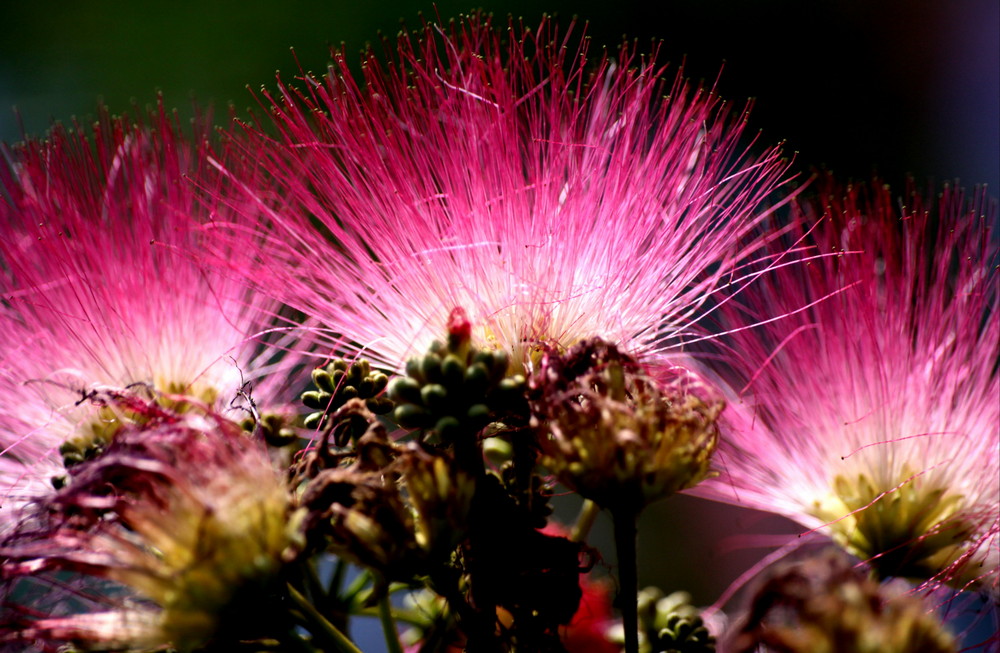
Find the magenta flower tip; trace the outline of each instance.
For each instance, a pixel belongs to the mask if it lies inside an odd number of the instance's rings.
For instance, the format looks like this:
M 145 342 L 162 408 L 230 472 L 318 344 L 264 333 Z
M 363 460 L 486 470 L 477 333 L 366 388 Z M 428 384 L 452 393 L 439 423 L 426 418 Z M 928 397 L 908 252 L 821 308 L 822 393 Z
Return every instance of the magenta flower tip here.
M 4 333 L 0 351 L 0 532 L 18 506 L 33 498 L 61 466 L 59 448 L 71 439 L 107 438 L 123 415 L 88 400 L 93 394 L 113 391 L 162 396 L 180 395 L 224 409 L 246 383 L 263 375 L 266 356 L 255 357 L 257 335 L 271 323 L 276 303 L 247 291 L 242 280 L 212 270 L 197 261 L 201 224 L 228 215 L 227 209 L 210 201 L 207 190 L 218 191 L 225 183 L 208 162 L 217 156 L 202 126 L 187 140 L 162 106 L 150 113 L 113 119 L 103 109 L 90 137 L 82 127 L 54 126 L 45 139 L 30 139 L 9 149 L 0 169 L 0 294 L 0 324 Z M 269 398 L 266 384 L 257 388 L 258 396 Z M 235 259 L 241 250 L 234 247 L 228 254 Z
M 278 80 L 278 95 L 263 93 L 279 136 L 248 126 L 237 138 L 240 154 L 260 161 L 261 180 L 245 183 L 239 201 L 267 213 L 267 229 L 250 238 L 244 229 L 214 232 L 221 242 L 256 243 L 258 264 L 247 269 L 261 290 L 301 310 L 316 323 L 319 342 L 339 352 L 361 350 L 376 363 L 397 370 L 448 329 L 453 307 L 466 310 L 475 345 L 504 349 L 517 366 L 527 366 L 546 345 L 568 348 L 584 338 L 599 337 L 638 354 L 663 354 L 669 338 L 688 335 L 707 297 L 734 266 L 764 241 L 740 241 L 765 216 L 760 204 L 781 184 L 788 164 L 774 148 L 755 158 L 739 148 L 744 115 L 733 120 L 728 107 L 708 89 L 693 88 L 681 77 L 666 77 L 654 54 L 644 58 L 624 44 L 616 58 L 588 53 L 588 39 L 561 32 L 551 19 L 530 30 L 515 24 L 499 30 L 486 15 L 475 14 L 444 28 L 429 22 L 414 36 L 403 33 L 385 62 L 370 53 L 363 58 L 364 84 L 353 81 L 342 53 L 336 53 L 330 73 L 321 79 L 305 75 L 299 88 Z
M 818 255 L 807 263 L 777 268 L 723 308 L 723 329 L 732 331 L 722 342 L 741 359 L 725 377 L 732 391 L 718 454 L 723 476 L 695 490 L 717 499 L 784 514 L 808 527 L 828 534 L 883 575 L 917 578 L 931 588 L 941 583 L 997 588 L 1000 557 L 996 533 L 1000 514 L 1000 380 L 996 364 L 1000 351 L 1000 290 L 997 241 L 990 230 L 996 219 L 995 207 L 979 192 L 968 201 L 961 191 L 947 187 L 934 205 L 913 192 L 897 210 L 887 187 L 829 189 L 814 202 L 800 202 L 804 220 L 815 224 L 811 234 Z M 774 315 L 786 316 L 753 329 L 739 328 Z

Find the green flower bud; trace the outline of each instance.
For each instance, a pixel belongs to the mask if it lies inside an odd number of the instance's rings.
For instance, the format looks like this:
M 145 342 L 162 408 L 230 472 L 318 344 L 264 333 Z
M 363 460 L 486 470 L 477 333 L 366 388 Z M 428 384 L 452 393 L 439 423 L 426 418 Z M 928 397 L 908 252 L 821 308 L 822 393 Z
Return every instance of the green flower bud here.
M 314 369 L 311 374 L 313 383 L 319 390 L 333 395 L 336 385 L 331 374 L 326 369 Z
M 321 410 L 325 410 L 329 407 L 332 397 L 332 395 L 326 392 L 320 391 L 309 391 L 302 393 L 301 398 L 304 405 L 309 408 Z
M 421 371 L 424 379 L 430 383 L 442 383 L 443 377 L 441 367 L 441 360 L 437 355 L 431 354 L 426 354 L 421 361 Z
M 457 390 L 461 388 L 465 375 L 465 365 L 454 355 L 449 355 L 444 360 L 441 366 L 442 377 L 443 377 L 442 383 L 449 389 Z
M 410 403 L 397 406 L 393 414 L 394 420 L 401 426 L 405 428 L 426 428 L 434 423 L 432 415 L 424 408 L 415 404 Z
M 448 392 L 444 386 L 433 384 L 423 386 L 420 392 L 423 403 L 431 412 L 443 412 L 447 410 L 449 401 Z
M 410 377 L 396 377 L 388 384 L 388 394 L 390 399 L 397 402 L 403 402 L 415 404 L 420 404 L 422 403 L 420 382 Z

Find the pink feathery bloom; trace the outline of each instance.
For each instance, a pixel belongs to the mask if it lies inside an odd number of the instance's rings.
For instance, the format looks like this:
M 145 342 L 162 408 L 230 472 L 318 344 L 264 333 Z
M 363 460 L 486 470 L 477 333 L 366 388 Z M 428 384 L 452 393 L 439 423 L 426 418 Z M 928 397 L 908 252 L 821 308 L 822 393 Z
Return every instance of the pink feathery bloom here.
M 969 202 L 962 191 L 946 187 L 934 204 L 912 191 L 897 208 L 887 187 L 851 187 L 824 192 L 814 203 L 800 205 L 807 217 L 818 221 L 811 234 L 820 255 L 808 264 L 779 267 L 725 306 L 722 328 L 734 331 L 722 339 L 740 359 L 724 376 L 732 389 L 716 460 L 723 475 L 700 485 L 693 493 L 784 515 L 832 537 L 884 577 L 897 576 L 919 580 L 925 586 L 998 587 L 1000 499 L 1000 319 L 995 207 L 979 192 Z M 783 313 L 784 317 L 754 328 L 742 327 Z
M 222 242 L 258 241 L 260 270 L 251 274 L 263 290 L 294 307 L 319 324 L 320 340 L 337 352 L 361 351 L 374 362 L 396 370 L 444 334 L 453 308 L 464 308 L 475 328 L 474 345 L 506 349 L 517 370 L 545 345 L 566 348 L 584 338 L 599 337 L 638 355 L 661 353 L 672 339 L 688 334 L 707 307 L 706 298 L 735 265 L 763 242 L 759 238 L 742 247 L 739 240 L 763 219 L 762 203 L 781 183 L 788 164 L 776 148 L 754 157 L 742 141 L 746 111 L 735 113 L 708 88 L 690 86 L 682 76 L 667 77 L 654 52 L 643 58 L 625 43 L 616 56 L 589 52 L 589 38 L 561 32 L 551 19 L 532 29 L 513 23 L 499 27 L 479 13 L 442 27 L 432 22 L 386 46 L 385 62 L 370 51 L 363 59 L 364 82 L 352 79 L 344 53 L 336 51 L 329 73 L 321 78 L 305 75 L 294 86 L 278 80 L 278 94 L 263 93 L 278 132 L 249 126 L 236 139 L 244 156 L 258 158 L 264 184 L 244 187 L 268 215 L 267 228 L 248 235 L 241 228 L 217 234 Z
M 177 413 L 133 397 L 108 393 L 104 398 L 109 404 L 122 401 L 145 418 L 144 424 L 126 424 L 102 454 L 73 466 L 71 483 L 33 504 L 17 527 L 0 539 L 0 647 L 39 651 L 86 650 L 233 650 L 241 640 L 286 634 L 291 626 L 283 620 L 284 583 L 280 578 L 284 553 L 291 544 L 287 523 L 288 491 L 261 444 L 248 438 L 239 425 L 200 407 Z
M 0 171 L 0 323 L 4 336 L 0 341 L 0 523 L 7 523 L 16 506 L 34 497 L 60 472 L 65 455 L 86 456 L 103 446 L 124 418 L 109 406 L 95 407 L 91 394 L 107 389 L 130 390 L 141 395 L 184 395 L 221 408 L 232 402 L 244 384 L 262 374 L 264 357 L 256 355 L 254 336 L 270 323 L 274 302 L 248 292 L 240 281 L 196 263 L 191 252 L 199 247 L 199 224 L 216 215 L 204 192 L 225 183 L 207 162 L 212 151 L 206 130 L 197 128 L 194 140 L 186 141 L 172 118 L 161 108 L 151 113 L 113 119 L 103 111 L 90 139 L 83 128 L 55 126 L 44 139 L 32 139 L 4 150 Z

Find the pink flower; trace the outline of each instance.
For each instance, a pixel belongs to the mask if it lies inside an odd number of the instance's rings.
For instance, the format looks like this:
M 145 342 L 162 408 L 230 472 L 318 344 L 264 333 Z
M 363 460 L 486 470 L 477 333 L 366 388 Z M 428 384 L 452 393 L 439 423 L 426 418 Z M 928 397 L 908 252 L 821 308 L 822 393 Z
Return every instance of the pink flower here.
M 187 143 L 162 107 L 155 113 L 115 119 L 103 112 L 90 140 L 81 128 L 54 127 L 44 140 L 31 140 L 10 149 L 0 168 L 0 325 L 4 334 L 0 345 L 0 526 L 17 505 L 36 496 L 62 468 L 59 448 L 71 439 L 75 448 L 99 448 L 124 418 L 107 406 L 97 410 L 87 398 L 95 391 L 128 389 L 140 395 L 180 395 L 226 408 L 242 385 L 263 373 L 262 357 L 254 358 L 254 335 L 270 323 L 274 302 L 249 294 L 239 280 L 227 278 L 194 262 L 190 252 L 199 246 L 197 224 L 214 216 L 198 186 L 219 184 L 218 175 L 206 164 L 212 153 L 202 129 Z
M 352 80 L 343 52 L 337 52 L 327 77 L 304 76 L 298 88 L 279 81 L 279 95 L 264 93 L 279 136 L 247 126 L 242 153 L 259 159 L 265 182 L 245 188 L 269 214 L 267 231 L 258 231 L 260 272 L 252 275 L 262 289 L 305 313 L 322 327 L 321 340 L 337 351 L 362 351 L 375 362 L 397 370 L 444 332 L 453 308 L 465 308 L 475 328 L 474 344 L 507 349 L 518 368 L 545 344 L 566 348 L 584 338 L 599 337 L 641 355 L 665 351 L 668 339 L 690 333 L 709 293 L 760 240 L 741 248 L 737 241 L 762 219 L 757 207 L 779 184 L 788 164 L 775 149 L 755 158 L 740 149 L 743 121 L 708 88 L 691 88 L 680 75 L 670 80 L 653 56 L 640 57 L 625 43 L 616 57 L 588 54 L 589 39 L 572 37 L 545 19 L 535 31 L 515 24 L 498 29 L 484 15 L 473 15 L 444 28 L 432 23 L 401 37 L 384 63 L 371 53 L 364 57 L 364 84 Z M 242 229 L 218 235 L 222 242 L 250 240 Z
M 945 582 L 962 587 L 966 582 L 997 588 L 1000 505 L 1000 381 L 997 368 L 1000 332 L 997 241 L 990 230 L 996 215 L 980 193 L 967 203 L 962 191 L 945 187 L 935 206 L 912 192 L 897 210 L 887 187 L 832 189 L 801 209 L 819 222 L 812 234 L 819 252 L 829 256 L 801 265 L 780 268 L 731 303 L 722 328 L 735 328 L 782 314 L 787 316 L 760 327 L 732 332 L 724 342 L 744 359 L 727 378 L 733 390 L 716 461 L 723 475 L 696 488 L 696 494 L 786 515 L 809 528 L 822 530 L 883 575 L 921 579 L 929 588 Z

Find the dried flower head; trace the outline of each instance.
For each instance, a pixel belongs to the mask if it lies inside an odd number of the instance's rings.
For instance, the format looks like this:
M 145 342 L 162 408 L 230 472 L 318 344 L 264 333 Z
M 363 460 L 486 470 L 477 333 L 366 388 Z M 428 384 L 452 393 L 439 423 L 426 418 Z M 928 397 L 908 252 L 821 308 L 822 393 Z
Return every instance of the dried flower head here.
M 88 650 L 143 650 L 168 646 L 185 652 L 213 643 L 223 646 L 238 628 L 240 639 L 276 635 L 265 628 L 274 625 L 284 585 L 280 581 L 283 557 L 290 544 L 287 522 L 288 493 L 263 451 L 235 424 L 215 414 L 192 411 L 180 415 L 148 403 L 145 426 L 125 426 L 100 457 L 73 466 L 70 483 L 39 503 L 1 543 L 4 615 L 0 622 L 0 641 L 54 651 L 68 644 Z
M 786 165 L 776 149 L 754 158 L 739 149 L 744 114 L 732 121 L 729 108 L 710 89 L 691 88 L 680 75 L 671 82 L 653 55 L 640 58 L 626 42 L 616 57 L 589 54 L 587 38 L 576 39 L 546 19 L 534 30 L 513 23 L 498 29 L 486 15 L 476 14 L 443 27 L 431 22 L 387 45 L 387 62 L 370 52 L 363 57 L 364 82 L 353 81 L 343 52 L 333 52 L 334 64 L 323 79 L 305 75 L 298 87 L 279 81 L 279 95 L 263 94 L 280 135 L 248 126 L 241 141 L 246 156 L 259 157 L 270 177 L 245 189 L 269 215 L 268 231 L 257 234 L 261 288 L 298 309 L 324 327 L 335 349 L 360 350 L 379 365 L 398 370 L 410 357 L 424 353 L 446 326 L 453 306 L 468 310 L 474 346 L 504 349 L 516 372 L 547 344 L 567 348 L 582 339 L 598 336 L 636 352 L 662 350 L 664 337 L 690 330 L 707 294 L 759 240 L 741 249 L 738 239 L 758 223 L 757 206 L 780 184 Z M 247 241 L 245 230 L 234 229 L 227 240 Z
M 38 480 L 59 473 L 60 447 L 69 439 L 73 458 L 103 448 L 130 416 L 118 404 L 97 406 L 91 398 L 105 391 L 132 392 L 158 399 L 182 394 L 193 401 L 226 407 L 245 383 L 261 375 L 264 357 L 255 358 L 253 335 L 268 325 L 274 302 L 248 293 L 240 279 L 228 278 L 195 262 L 191 253 L 200 246 L 199 223 L 211 219 L 221 209 L 208 204 L 206 189 L 224 183 L 206 162 L 214 155 L 203 127 L 189 143 L 163 107 L 151 112 L 113 119 L 103 109 L 90 137 L 82 127 L 54 126 L 45 139 L 30 139 L 8 150 L 0 168 L 0 324 L 5 335 L 0 344 L 0 492 L 4 516 L 23 501 L 38 495 Z
M 636 361 L 609 343 L 598 340 L 585 340 L 562 354 L 550 352 L 543 358 L 538 373 L 532 377 L 532 424 L 540 431 L 541 463 L 567 486 L 604 507 L 630 506 L 633 511 L 655 500 L 693 486 L 710 475 L 710 460 L 718 439 L 716 423 L 724 404 L 686 370 L 677 370 L 672 380 L 648 378 Z
M 714 498 L 784 514 L 811 528 L 822 529 L 884 576 L 902 576 L 959 586 L 972 582 L 998 587 L 1000 498 L 1000 379 L 997 362 L 1000 345 L 1000 327 L 997 241 L 990 231 L 995 216 L 981 195 L 967 205 L 962 192 L 946 187 L 934 208 L 913 192 L 901 210 L 894 208 L 889 189 L 850 187 L 825 193 L 816 203 L 802 206 L 808 216 L 822 219 L 812 233 L 820 253 L 828 254 L 805 267 L 784 267 L 743 295 L 743 312 L 729 310 L 727 329 L 759 319 L 763 312 L 789 315 L 764 327 L 733 332 L 726 341 L 742 358 L 728 378 L 736 398 L 727 414 L 719 461 L 725 476 L 698 489 Z
M 908 592 L 904 582 L 881 585 L 853 567 L 851 560 L 841 552 L 829 550 L 816 557 L 797 562 L 780 564 L 757 589 L 747 614 L 730 644 L 734 652 L 745 653 L 764 650 L 785 653 L 838 653 L 844 651 L 859 653 L 953 653 L 958 650 L 954 638 L 945 628 L 926 601 Z
M 301 465 L 302 492 L 297 501 L 299 529 L 309 550 L 327 550 L 376 572 L 383 591 L 385 581 L 411 582 L 416 576 L 428 573 L 431 565 L 447 560 L 464 536 L 474 488 L 472 477 L 457 468 L 446 452 L 425 450 L 415 443 L 404 446 L 390 441 L 384 428 L 364 406 L 363 399 L 353 398 L 331 416 L 333 423 L 361 415 L 371 425 L 357 441 L 352 451 L 331 455 L 327 453 L 327 439 L 322 440 Z

